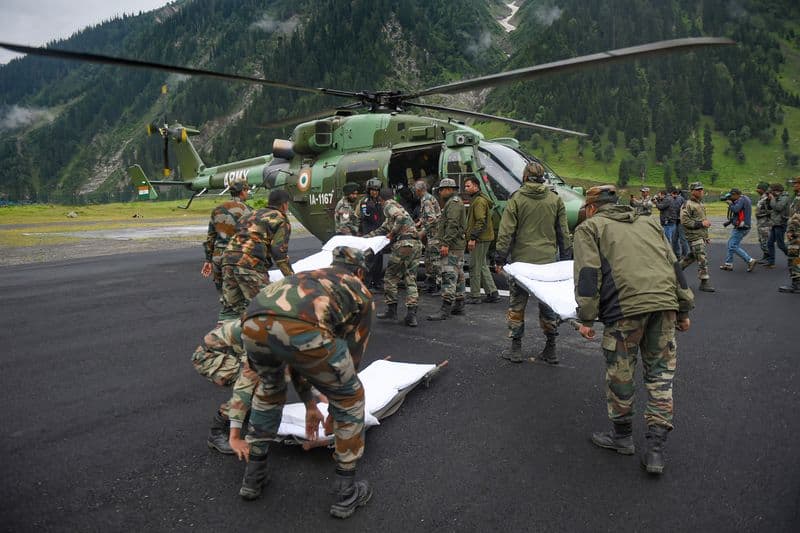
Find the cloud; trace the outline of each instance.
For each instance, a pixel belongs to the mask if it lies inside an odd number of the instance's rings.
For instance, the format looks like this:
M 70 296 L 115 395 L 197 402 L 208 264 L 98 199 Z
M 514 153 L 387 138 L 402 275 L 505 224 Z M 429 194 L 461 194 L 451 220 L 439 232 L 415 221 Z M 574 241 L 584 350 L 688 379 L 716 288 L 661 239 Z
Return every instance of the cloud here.
M 296 28 L 299 24 L 299 17 L 292 17 L 285 21 L 280 21 L 267 14 L 265 14 L 261 19 L 251 24 L 250 28 L 263 31 L 269 33 L 289 34 L 293 33 Z
M 492 45 L 492 36 L 490 32 L 486 31 L 480 35 L 477 41 L 473 41 L 472 43 L 467 46 L 465 50 L 468 55 L 475 57 L 489 49 Z
M 560 18 L 563 10 L 556 6 L 549 6 L 539 5 L 534 10 L 534 16 L 539 23 L 545 26 L 550 26 L 552 23 Z
M 14 105 L 6 108 L 0 111 L 0 130 L 11 130 L 37 122 L 44 120 L 49 122 L 53 120 L 55 116 L 52 112 L 46 109 L 36 108 L 30 108 Z

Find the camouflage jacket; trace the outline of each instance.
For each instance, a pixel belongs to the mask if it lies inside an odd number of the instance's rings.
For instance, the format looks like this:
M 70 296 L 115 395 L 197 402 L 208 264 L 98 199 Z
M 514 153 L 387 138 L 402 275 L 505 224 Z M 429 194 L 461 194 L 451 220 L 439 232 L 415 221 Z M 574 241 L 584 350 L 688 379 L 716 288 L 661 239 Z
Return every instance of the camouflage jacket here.
M 418 240 L 415 224 L 412 218 L 408 213 L 397 201 L 391 199 L 385 201 L 383 211 L 385 219 L 382 225 L 368 234 L 368 237 L 383 235 L 388 235 L 393 243 L 397 243 L 401 246 L 403 241 L 409 241 Z
M 357 369 L 367 345 L 374 309 L 372 295 L 362 281 L 348 269 L 335 266 L 312 271 L 302 272 L 270 284 L 260 291 L 252 301 L 246 313 L 246 319 L 261 315 L 267 315 L 302 321 L 313 325 L 322 330 L 323 337 L 335 337 L 345 339 Z
M 341 198 L 335 207 L 334 215 L 335 227 L 335 233 L 342 235 L 358 235 L 359 231 L 359 219 L 357 212 L 358 201 L 351 203 L 346 196 Z
M 574 276 L 578 319 L 588 326 L 597 318 L 605 324 L 646 313 L 673 310 L 678 311 L 682 319 L 694 306 L 694 298 L 669 243 L 666 239 L 659 223 L 650 217 L 636 215 L 632 207 L 621 205 L 605 205 L 600 207 L 597 213 L 576 227 L 574 237 Z
M 472 196 L 468 213 L 466 233 L 468 240 L 484 241 L 493 241 L 495 236 L 492 217 L 492 211 L 493 203 L 491 199 L 482 192 L 480 192 Z
M 420 225 L 427 238 L 428 243 L 437 242 L 439 227 L 442 211 L 437 199 L 427 191 L 420 201 L 420 218 L 419 216 Z
M 215 255 L 221 255 L 224 251 L 228 243 L 236 228 L 236 224 L 242 216 L 246 216 L 250 214 L 251 210 L 244 202 L 237 198 L 225 202 L 215 207 L 212 211 L 208 227 L 207 239 L 204 244 L 204 248 L 206 261 L 210 262 Z
M 241 338 L 241 323 L 239 319 L 225 321 L 204 336 L 203 343 L 197 347 L 192 357 L 192 362 L 195 368 L 199 373 L 218 385 L 225 386 L 233 385 L 233 394 L 229 402 L 229 416 L 232 427 L 241 427 L 246 414 L 250 407 L 254 390 L 259 382 L 258 375 L 248 366 L 247 357 Z
M 253 212 L 246 217 L 242 217 L 237 225 L 235 234 L 231 239 L 223 255 L 222 264 L 251 268 L 259 272 L 266 272 L 273 264 L 277 265 L 281 272 L 285 275 L 292 275 L 292 271 L 288 254 L 288 247 L 291 231 L 291 226 L 287 216 L 276 209 L 268 207 Z
M 571 247 L 565 205 L 562 199 L 545 184 L 526 182 L 508 201 L 499 225 L 496 247 L 498 254 L 506 258 L 510 256 L 511 260 L 537 264 L 547 264 L 557 261 L 560 250 L 565 256 Z
M 646 198 L 637 198 L 631 200 L 631 205 L 635 210 L 636 213 L 640 215 L 650 216 L 655 205 L 655 204 L 651 197 Z
M 769 226 L 769 196 L 765 193 L 758 200 L 755 212 L 755 216 L 757 220 L 757 224 L 759 227 L 764 226 Z
M 466 246 L 466 241 L 465 237 L 467 220 L 467 211 L 465 206 L 458 193 L 454 193 L 446 202 L 442 211 L 442 220 L 440 226 L 440 236 L 439 241 L 442 246 L 446 246 L 454 252 L 463 251 Z
M 684 205 L 681 210 L 680 220 L 686 232 L 686 239 L 691 243 L 698 240 L 708 240 L 708 228 L 702 226 L 703 221 L 707 219 L 706 210 L 704 203 L 696 201 L 690 198 Z
M 767 200 L 769 211 L 770 222 L 771 226 L 775 226 L 786 225 L 789 217 L 790 203 L 789 195 L 785 190 L 772 199 Z
M 800 195 L 796 195 L 790 207 L 786 233 L 787 246 L 796 248 L 800 246 Z

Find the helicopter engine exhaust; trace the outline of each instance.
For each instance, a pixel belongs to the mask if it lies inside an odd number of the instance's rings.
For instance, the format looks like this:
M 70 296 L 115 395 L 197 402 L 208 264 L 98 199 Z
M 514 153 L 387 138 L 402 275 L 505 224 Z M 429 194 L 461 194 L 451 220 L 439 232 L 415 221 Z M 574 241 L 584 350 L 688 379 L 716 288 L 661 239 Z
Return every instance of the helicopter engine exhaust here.
M 293 159 L 295 155 L 294 148 L 294 144 L 292 141 L 280 139 L 275 139 L 273 143 L 272 152 L 273 156 L 277 158 L 289 160 Z

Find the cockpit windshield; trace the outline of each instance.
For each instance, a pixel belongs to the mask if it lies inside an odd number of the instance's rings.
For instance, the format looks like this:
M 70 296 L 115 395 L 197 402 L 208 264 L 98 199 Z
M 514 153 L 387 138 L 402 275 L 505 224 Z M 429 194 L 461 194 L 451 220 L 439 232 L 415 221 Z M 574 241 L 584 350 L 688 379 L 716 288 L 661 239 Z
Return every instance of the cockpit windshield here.
M 521 186 L 521 180 L 525 167 L 529 161 L 535 160 L 541 163 L 545 168 L 547 181 L 552 185 L 563 185 L 564 181 L 548 166 L 543 162 L 535 158 L 527 156 L 514 148 L 498 143 L 484 141 L 477 147 L 481 164 L 484 168 L 484 172 L 488 177 L 493 190 L 499 200 L 507 200 L 513 192 Z

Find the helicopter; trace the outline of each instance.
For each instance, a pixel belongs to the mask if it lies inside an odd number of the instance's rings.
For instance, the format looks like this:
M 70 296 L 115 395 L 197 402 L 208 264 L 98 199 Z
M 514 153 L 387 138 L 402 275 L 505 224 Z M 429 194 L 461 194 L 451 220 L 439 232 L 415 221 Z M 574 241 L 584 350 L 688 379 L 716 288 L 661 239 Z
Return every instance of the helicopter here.
M 351 91 L 303 86 L 267 79 L 96 54 L 27 46 L 0 42 L 1 47 L 17 52 L 49 57 L 244 82 L 308 93 L 346 98 L 355 101 L 309 115 L 291 118 L 270 124 L 275 127 L 299 123 L 289 139 L 275 139 L 270 154 L 207 168 L 189 139 L 199 131 L 179 123 L 148 126 L 148 133 L 158 132 L 164 142 L 164 178 L 172 176 L 168 155 L 169 144 L 173 144 L 181 176 L 180 180 L 149 180 L 137 164 L 129 169 L 129 174 L 141 198 L 157 198 L 156 186 L 182 186 L 194 192 L 188 203 L 211 190 L 226 192 L 233 180 L 244 180 L 253 188 L 285 188 L 291 197 L 290 211 L 309 232 L 324 242 L 334 234 L 333 212 L 347 182 L 357 183 L 362 191 L 368 179 L 376 178 L 403 196 L 416 179 L 424 179 L 434 188 L 441 178 L 453 178 L 460 187 L 466 177 L 475 177 L 495 205 L 493 217 L 498 221 L 507 200 L 522 184 L 522 172 L 529 161 L 538 161 L 545 166 L 548 185 L 564 199 L 571 230 L 577 224 L 579 207 L 584 203 L 583 188 L 570 186 L 542 161 L 522 150 L 518 141 L 512 138 L 485 139 L 480 132 L 453 118 L 442 119 L 410 114 L 406 110 L 413 108 L 500 122 L 567 135 L 587 136 L 580 132 L 504 117 L 422 102 L 425 96 L 453 94 L 630 60 L 701 48 L 735 45 L 729 38 L 695 37 L 662 41 L 557 61 L 413 91 Z

